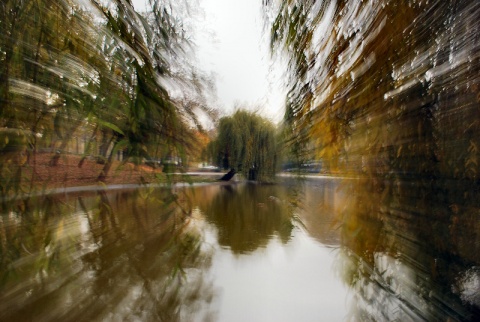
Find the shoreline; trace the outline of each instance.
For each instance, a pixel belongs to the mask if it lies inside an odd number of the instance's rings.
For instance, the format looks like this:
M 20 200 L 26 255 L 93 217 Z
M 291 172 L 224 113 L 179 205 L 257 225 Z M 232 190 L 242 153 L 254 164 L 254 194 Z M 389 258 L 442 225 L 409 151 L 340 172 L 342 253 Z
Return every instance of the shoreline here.
M 50 153 L 35 153 L 27 162 L 19 167 L 22 173 L 20 181 L 12 184 L 5 194 L 0 196 L 0 202 L 4 202 L 42 196 L 76 194 L 103 191 L 112 191 L 131 190 L 145 188 L 179 187 L 208 185 L 213 184 L 232 184 L 232 182 L 219 182 L 214 179 L 220 179 L 225 173 L 224 171 L 215 172 L 194 168 L 188 169 L 191 171 L 166 173 L 157 168 L 152 168 L 145 165 L 137 165 L 115 161 L 105 182 L 98 182 L 97 178 L 103 166 L 88 158 L 83 161 L 83 167 L 79 164 L 81 156 L 63 153 L 55 166 L 51 166 L 50 162 L 54 155 Z M 276 175 L 280 178 L 320 179 L 354 179 L 349 177 L 327 174 L 293 173 L 281 172 Z M 247 181 L 242 178 L 234 178 L 236 183 Z
M 127 183 L 105 184 L 100 183 L 93 185 L 86 185 L 62 187 L 49 188 L 43 191 L 36 191 L 29 193 L 18 194 L 5 198 L 0 198 L 0 202 L 20 200 L 56 195 L 71 195 L 97 192 L 126 191 L 130 190 L 154 188 L 154 189 L 163 188 L 174 188 L 197 187 L 212 185 L 232 185 L 247 182 L 243 180 L 221 181 L 205 181 L 195 182 L 179 181 L 170 183 L 166 182 L 150 183 Z M 181 173 L 181 175 L 188 177 L 189 173 Z M 214 174 L 218 176 L 219 172 Z

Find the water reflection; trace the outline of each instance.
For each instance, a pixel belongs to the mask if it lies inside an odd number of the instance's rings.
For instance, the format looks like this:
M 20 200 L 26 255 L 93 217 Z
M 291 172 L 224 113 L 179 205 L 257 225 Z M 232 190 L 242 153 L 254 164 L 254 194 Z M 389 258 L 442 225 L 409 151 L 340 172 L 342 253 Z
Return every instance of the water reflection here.
M 289 186 L 296 186 L 298 190 L 297 205 L 296 212 L 304 228 L 308 231 L 309 235 L 326 246 L 334 248 L 338 248 L 341 243 L 338 219 L 337 213 L 341 213 L 345 204 L 345 199 L 349 197 L 344 192 L 338 179 L 315 178 L 311 178 L 303 181 L 290 181 Z
M 194 204 L 200 201 L 198 209 L 205 218 L 208 228 L 205 232 L 210 243 L 215 250 L 209 274 L 219 295 L 212 304 L 218 309 L 216 317 L 218 321 L 340 321 L 346 314 L 347 290 L 336 277 L 333 270 L 336 250 L 331 248 L 335 242 L 340 240 L 338 234 L 329 230 L 332 223 L 332 209 L 336 199 L 330 200 L 337 185 L 334 181 L 310 183 L 292 179 L 277 185 L 261 185 L 253 184 L 208 188 L 212 193 L 208 199 L 206 192 L 196 191 Z M 319 191 L 321 196 L 324 189 L 329 191 L 324 194 L 325 198 L 314 196 Z M 328 241 L 326 245 L 320 241 Z M 319 203 L 324 207 L 317 207 Z
M 480 262 L 478 247 L 478 221 L 471 216 L 469 220 L 459 220 L 458 211 L 474 211 L 477 198 L 460 206 L 453 200 L 455 196 L 446 187 L 452 188 L 452 183 L 431 182 L 425 183 L 415 181 L 410 183 L 394 181 L 358 180 L 343 188 L 350 192 L 351 197 L 346 200 L 344 211 L 337 215 L 341 217 L 342 253 L 338 262 L 338 272 L 343 273 L 342 279 L 355 290 L 355 304 L 349 313 L 353 316 L 359 316 L 363 320 L 452 320 L 456 321 L 475 320 L 480 314 L 478 266 Z M 463 195 L 457 195 L 463 201 Z
M 178 203 L 171 203 L 173 194 L 156 191 L 154 195 L 142 191 L 108 195 L 100 192 L 97 196 L 65 198 L 50 196 L 43 199 L 21 201 L 4 216 L 1 221 L 2 247 L 0 319 L 9 321 L 46 320 L 76 321 L 83 320 L 152 320 L 167 321 L 186 320 L 204 301 L 208 301 L 214 294 L 207 279 L 202 278 L 203 272 L 210 262 L 210 253 L 200 250 L 200 234 L 188 222 Z
M 277 185 L 219 184 L 174 190 L 148 189 L 110 194 L 51 196 L 21 200 L 4 206 L 0 223 L 1 251 L 0 320 L 53 320 L 234 321 L 303 320 L 414 321 L 418 320 L 457 321 L 475 320 L 479 313 L 479 291 L 478 224 L 474 216 L 475 199 L 460 206 L 452 198 L 446 203 L 458 206 L 445 208 L 446 192 L 438 187 L 436 195 L 422 196 L 423 187 L 417 182 L 406 187 L 395 181 L 317 179 L 287 181 Z M 458 219 L 459 211 L 471 215 L 471 220 Z M 415 206 L 405 200 L 416 200 Z
M 214 224 L 218 231 L 218 241 L 220 245 L 227 247 L 234 253 L 246 253 L 254 251 L 258 248 L 265 247 L 273 236 L 278 236 L 284 244 L 289 241 L 293 229 L 292 218 L 292 199 L 286 187 L 248 184 L 249 185 L 228 185 L 221 188 L 210 202 L 199 207 L 206 217 L 207 221 Z

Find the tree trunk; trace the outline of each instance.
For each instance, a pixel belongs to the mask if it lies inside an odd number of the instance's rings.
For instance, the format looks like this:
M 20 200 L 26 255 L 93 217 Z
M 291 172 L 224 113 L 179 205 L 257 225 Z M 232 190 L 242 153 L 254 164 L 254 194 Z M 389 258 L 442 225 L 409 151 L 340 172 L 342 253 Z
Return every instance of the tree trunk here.
M 68 129 L 67 134 L 64 138 L 59 148 L 55 153 L 55 154 L 50 161 L 50 166 L 55 166 L 57 165 L 60 158 L 61 154 L 66 148 L 69 141 L 73 136 L 73 135 L 82 122 L 83 121 L 77 121 L 73 126 Z
M 218 180 L 223 181 L 230 181 L 232 179 L 236 172 L 235 173 L 235 169 L 232 169 Z
M 112 141 L 114 141 L 114 144 L 112 150 L 109 155 L 107 160 L 106 161 L 102 170 L 97 178 L 97 181 L 104 183 L 106 182 L 106 179 L 113 163 L 113 159 L 115 151 L 115 145 L 117 140 L 116 138 Z

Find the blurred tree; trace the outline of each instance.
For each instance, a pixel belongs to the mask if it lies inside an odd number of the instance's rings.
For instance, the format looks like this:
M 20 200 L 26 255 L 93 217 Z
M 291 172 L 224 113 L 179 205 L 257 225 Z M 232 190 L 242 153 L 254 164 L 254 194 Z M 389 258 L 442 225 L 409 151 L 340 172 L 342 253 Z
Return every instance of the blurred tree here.
M 124 161 L 132 160 L 138 164 L 155 152 L 188 154 L 195 146 L 191 128 L 198 126 L 197 112 L 203 110 L 209 114 L 204 94 L 211 89 L 211 81 L 189 63 L 189 56 L 193 55 L 183 19 L 189 11 L 187 2 L 151 1 L 148 12 L 141 14 L 135 11 L 130 1 L 114 1 L 105 3 L 94 0 L 79 3 L 73 0 L 51 2 L 29 0 L 15 1 L 7 0 L 0 5 L 1 36 L 0 41 L 0 126 L 1 180 L 4 191 L 19 188 L 26 156 L 42 147 L 56 152 L 50 165 L 55 166 L 63 153 L 71 150 L 72 140 L 77 139 L 77 153 L 95 156 L 105 166 L 97 179 L 104 181 L 110 170 L 114 156 L 122 152 Z M 79 135 L 85 145 L 82 152 L 78 148 Z M 181 98 L 171 96 L 171 92 L 184 94 Z M 194 104 L 183 104 L 186 100 Z
M 277 163 L 278 150 L 275 126 L 269 121 L 253 113 L 242 110 L 238 110 L 235 114 L 230 117 L 224 117 L 220 119 L 218 129 L 218 136 L 211 144 L 212 157 L 215 163 L 225 169 L 232 168 L 240 172 L 250 180 L 265 180 L 272 179 L 275 175 Z
M 121 128 L 110 122 L 104 124 L 111 132 L 111 140 L 104 140 L 105 146 L 102 151 L 105 155 L 109 145 L 113 145 L 110 154 L 103 156 L 106 160 L 104 168 L 98 179 L 103 181 L 108 173 L 112 163 L 112 159 L 118 149 L 125 147 L 127 158 L 133 158 L 138 163 L 145 159 L 150 159 L 148 146 L 152 143 L 159 144 L 159 138 L 166 146 L 172 146 L 168 150 L 187 150 L 192 147 L 191 138 L 184 137 L 186 125 L 180 115 L 181 105 L 177 105 L 175 101 L 171 98 L 166 87 L 163 82 L 174 78 L 171 70 L 174 63 L 171 59 L 176 59 L 182 50 L 185 40 L 181 25 L 172 15 L 171 8 L 167 9 L 167 3 L 152 2 L 152 10 L 149 17 L 144 17 L 137 13 L 128 2 L 117 2 L 115 11 L 97 4 L 106 19 L 108 28 L 112 33 L 122 56 L 128 61 L 131 67 L 125 75 L 128 103 L 122 113 L 126 121 Z
M 296 148 L 314 145 L 318 154 L 331 169 L 373 176 L 391 173 L 401 177 L 405 175 L 461 177 L 472 179 L 478 175 L 478 168 L 472 167 L 478 158 L 477 146 L 480 142 L 478 127 L 478 86 L 471 85 L 477 82 L 480 63 L 462 58 L 474 56 L 480 45 L 475 31 L 478 26 L 478 10 L 469 0 L 452 3 L 431 3 L 408 1 L 401 5 L 393 1 L 382 3 L 352 0 L 332 1 L 298 0 L 280 2 L 264 1 L 271 23 L 271 45 L 273 50 L 288 57 L 288 82 L 289 89 L 285 119 L 291 132 L 290 141 Z M 462 13 L 468 17 L 462 25 L 452 22 Z M 460 136 L 458 131 L 461 127 L 469 129 L 467 136 Z M 456 72 L 445 73 L 449 67 Z M 452 112 L 461 107 L 461 113 Z

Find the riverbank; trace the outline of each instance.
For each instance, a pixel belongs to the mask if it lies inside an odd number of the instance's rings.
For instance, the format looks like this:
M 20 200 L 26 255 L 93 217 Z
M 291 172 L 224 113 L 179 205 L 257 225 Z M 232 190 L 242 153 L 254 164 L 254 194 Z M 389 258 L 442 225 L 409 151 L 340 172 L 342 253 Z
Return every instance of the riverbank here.
M 38 153 L 31 156 L 27 162 L 21 167 L 22 173 L 20 183 L 24 190 L 29 191 L 56 191 L 71 190 L 75 188 L 102 186 L 110 186 L 117 187 L 122 186 L 131 187 L 140 185 L 182 182 L 203 181 L 213 181 L 222 175 L 222 173 L 215 174 L 196 172 L 194 176 L 180 173 L 168 174 L 164 173 L 161 169 L 157 168 L 156 169 L 146 165 L 135 165 L 129 162 L 123 163 L 119 161 L 114 161 L 111 168 L 106 177 L 105 182 L 99 182 L 98 177 L 104 166 L 91 159 L 87 158 L 82 162 L 81 156 L 65 154 L 60 156 L 56 165 L 51 165 L 51 161 L 54 155 L 50 153 Z
M 206 172 L 196 169 L 183 173 L 165 173 L 159 168 L 155 168 L 145 165 L 135 165 L 130 162 L 123 163 L 115 160 L 104 182 L 99 182 L 98 177 L 105 166 L 88 157 L 81 162 L 82 157 L 78 155 L 66 154 L 61 155 L 56 165 L 51 165 L 51 161 L 55 154 L 50 153 L 37 153 L 29 158 L 22 167 L 20 185 L 24 195 L 71 193 L 102 190 L 122 190 L 135 189 L 141 186 L 153 186 L 191 184 L 210 184 L 217 181 L 224 173 L 220 172 Z M 332 178 L 332 175 L 279 173 L 278 177 L 323 178 Z

